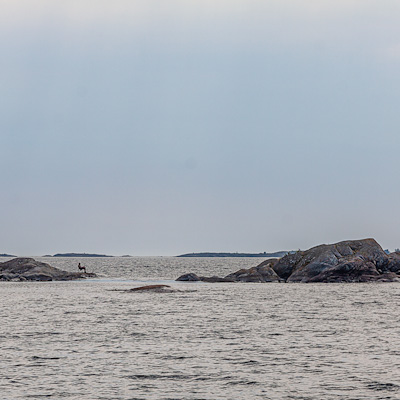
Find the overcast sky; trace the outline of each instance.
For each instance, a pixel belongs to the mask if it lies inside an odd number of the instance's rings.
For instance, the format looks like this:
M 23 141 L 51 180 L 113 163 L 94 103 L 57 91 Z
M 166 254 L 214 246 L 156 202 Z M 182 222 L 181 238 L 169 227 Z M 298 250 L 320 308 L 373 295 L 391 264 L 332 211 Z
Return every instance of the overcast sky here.
M 39 255 L 60 252 L 93 252 L 120 255 L 173 255 L 188 252 L 208 251 L 257 252 L 308 248 L 318 244 L 373 236 L 385 248 L 400 247 L 400 2 L 396 0 L 166 0 L 69 0 L 61 2 L 50 0 L 1 0 L 0 5 L 0 149 L 1 192 L 0 201 L 0 251 L 20 255 Z

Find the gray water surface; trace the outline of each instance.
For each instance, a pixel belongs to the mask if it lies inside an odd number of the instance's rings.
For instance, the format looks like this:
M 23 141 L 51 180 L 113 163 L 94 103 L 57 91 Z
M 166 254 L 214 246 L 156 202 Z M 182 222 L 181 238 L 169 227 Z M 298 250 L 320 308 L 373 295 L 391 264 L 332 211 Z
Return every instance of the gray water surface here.
M 400 399 L 400 330 L 398 306 L 400 298 L 400 284 L 326 284 L 182 283 L 171 281 L 182 273 L 191 271 L 206 275 L 229 273 L 239 268 L 255 265 L 262 260 L 236 259 L 116 258 L 84 260 L 89 270 L 101 274 L 103 279 L 73 282 L 1 282 L 0 287 L 2 310 L 0 333 L 0 399 L 238 399 Z M 166 282 L 180 291 L 172 293 L 120 292 L 113 289 L 127 289 L 154 281 Z M 47 259 L 53 266 L 74 269 L 76 259 Z

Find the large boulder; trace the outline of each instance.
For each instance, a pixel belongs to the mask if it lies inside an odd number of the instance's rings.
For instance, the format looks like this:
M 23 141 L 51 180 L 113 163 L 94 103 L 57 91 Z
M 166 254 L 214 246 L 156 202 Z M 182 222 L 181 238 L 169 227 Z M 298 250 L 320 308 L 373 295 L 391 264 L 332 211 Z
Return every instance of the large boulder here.
M 388 263 L 386 267 L 387 270 L 391 272 L 400 273 L 400 252 L 393 252 L 395 253 L 390 253 L 388 256 Z
M 274 271 L 282 278 L 288 282 L 358 282 L 387 280 L 398 281 L 398 276 L 392 273 L 400 271 L 400 255 L 387 255 L 378 243 L 373 239 L 365 239 L 363 240 L 345 241 L 334 244 L 317 246 L 305 251 L 299 251 L 295 253 L 286 255 L 277 262 L 273 267 Z
M 344 262 L 326 269 L 319 274 L 308 280 L 308 282 L 360 282 L 383 281 L 389 282 L 390 281 L 399 281 L 398 276 L 392 272 L 379 273 L 376 268 L 373 262 L 369 261 L 365 262 L 363 259 L 356 259 L 353 261 Z
M 230 279 L 234 281 L 245 282 L 277 282 L 284 281 L 276 273 L 273 268 L 273 266 L 279 259 L 268 259 L 263 262 L 257 266 L 249 269 L 241 269 L 235 272 L 230 274 L 225 277 L 226 279 Z
M 189 273 L 182 275 L 176 279 L 176 281 L 193 282 L 197 281 L 201 281 L 200 277 L 197 274 L 193 273 Z
M 51 266 L 48 264 L 37 261 L 31 258 L 16 258 L 0 264 L 0 280 L 5 281 L 50 281 L 57 280 L 57 281 L 81 279 L 89 277 L 96 277 L 96 274 L 92 273 L 70 272 L 61 270 Z

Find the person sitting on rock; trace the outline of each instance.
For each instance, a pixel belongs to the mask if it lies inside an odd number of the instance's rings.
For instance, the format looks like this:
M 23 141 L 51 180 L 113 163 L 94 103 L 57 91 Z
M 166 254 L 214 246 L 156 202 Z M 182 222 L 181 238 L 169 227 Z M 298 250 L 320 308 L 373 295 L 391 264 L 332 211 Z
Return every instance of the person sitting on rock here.
M 81 266 L 81 263 L 79 263 L 78 266 L 79 271 L 82 271 L 86 274 L 87 273 L 86 268 L 85 266 Z

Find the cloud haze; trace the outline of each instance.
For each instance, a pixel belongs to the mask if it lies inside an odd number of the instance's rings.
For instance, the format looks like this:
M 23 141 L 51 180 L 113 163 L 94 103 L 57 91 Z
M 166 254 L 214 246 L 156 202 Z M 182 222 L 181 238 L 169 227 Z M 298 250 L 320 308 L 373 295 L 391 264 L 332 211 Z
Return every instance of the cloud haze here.
M 249 1 L 100 1 L 25 1 L 1 1 L 0 10 L 1 53 L 0 164 L 2 181 L 0 251 L 26 255 L 73 251 L 99 252 L 114 254 L 156 255 L 198 251 L 268 251 L 309 247 L 320 243 L 373 236 L 386 248 L 400 247 L 398 202 L 400 191 L 397 182 L 400 115 L 398 111 L 400 96 L 400 4 L 396 1 Z

